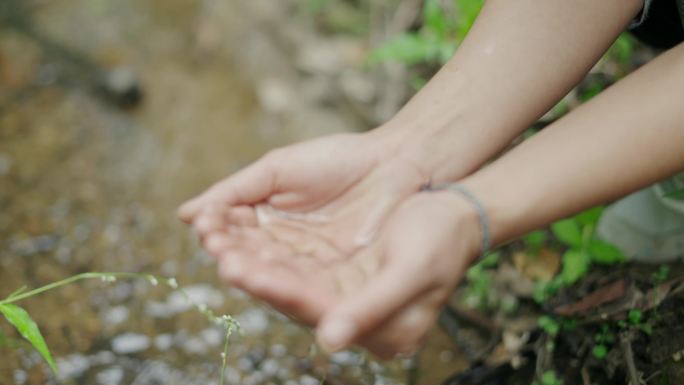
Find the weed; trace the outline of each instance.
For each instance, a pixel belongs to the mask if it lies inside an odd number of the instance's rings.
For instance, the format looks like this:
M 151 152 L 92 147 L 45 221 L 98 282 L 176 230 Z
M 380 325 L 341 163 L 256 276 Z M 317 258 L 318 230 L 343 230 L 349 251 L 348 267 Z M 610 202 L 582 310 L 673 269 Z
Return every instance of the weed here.
M 45 292 L 83 280 L 98 279 L 107 283 L 115 282 L 119 279 L 142 279 L 154 286 L 162 284 L 171 289 L 177 291 L 201 314 L 210 322 L 223 327 L 225 334 L 224 346 L 221 355 L 222 363 L 220 377 L 220 384 L 223 385 L 230 337 L 235 331 L 239 331 L 239 324 L 233 317 L 226 315 L 217 316 L 203 304 L 196 303 L 190 297 L 178 284 L 175 278 L 162 277 L 149 274 L 118 272 L 89 272 L 72 276 L 46 285 L 29 291 L 24 286 L 0 301 L 0 311 L 6 319 L 19 333 L 25 339 L 39 352 L 55 375 L 57 375 L 58 371 L 51 353 L 37 325 L 26 310 L 20 307 L 16 303 Z

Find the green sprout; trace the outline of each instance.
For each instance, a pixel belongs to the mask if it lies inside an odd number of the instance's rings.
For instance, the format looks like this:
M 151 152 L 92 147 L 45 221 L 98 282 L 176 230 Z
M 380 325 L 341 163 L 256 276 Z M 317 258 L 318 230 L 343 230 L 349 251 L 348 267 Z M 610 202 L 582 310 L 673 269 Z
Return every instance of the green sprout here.
M 16 303 L 42 293 L 84 280 L 98 279 L 106 283 L 112 283 L 120 279 L 143 279 L 155 286 L 162 284 L 171 289 L 179 292 L 198 312 L 206 317 L 209 322 L 221 326 L 225 333 L 225 340 L 223 350 L 221 354 L 222 363 L 220 377 L 220 385 L 224 385 L 224 375 L 227 362 L 227 355 L 229 347 L 229 338 L 236 331 L 240 330 L 239 324 L 233 317 L 226 315 L 216 315 L 203 304 L 196 303 L 179 285 L 175 278 L 164 277 L 141 273 L 113 272 L 87 272 L 66 278 L 29 291 L 24 286 L 0 301 L 0 311 L 6 319 L 19 333 L 25 339 L 36 349 L 56 376 L 58 371 L 51 353 L 37 325 L 26 310 L 20 307 Z

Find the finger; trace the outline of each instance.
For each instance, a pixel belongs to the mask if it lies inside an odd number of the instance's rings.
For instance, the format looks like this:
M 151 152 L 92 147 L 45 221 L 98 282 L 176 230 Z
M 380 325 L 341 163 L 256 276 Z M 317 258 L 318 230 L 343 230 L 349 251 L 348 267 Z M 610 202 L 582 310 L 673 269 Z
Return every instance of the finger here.
M 209 233 L 226 229 L 228 225 L 227 218 L 227 210 L 221 206 L 215 205 L 209 205 L 211 206 L 204 207 L 196 217 L 192 224 L 194 230 L 201 236 L 207 235 Z
M 238 206 L 230 209 L 228 213 L 228 219 L 230 222 L 232 224 L 240 226 L 248 226 L 253 227 L 259 225 L 257 218 L 256 212 L 253 206 Z
M 421 299 L 384 321 L 380 327 L 362 336 L 355 342 L 365 347 L 381 359 L 395 358 L 399 354 L 404 355 L 414 353 L 423 343 L 427 333 L 435 322 L 441 304 L 421 295 Z
M 227 206 L 242 205 L 247 205 L 259 202 L 264 200 L 273 193 L 275 182 L 275 171 L 268 157 L 263 157 L 256 162 L 233 175 L 216 183 L 200 195 L 182 204 L 178 210 L 178 216 L 185 222 L 190 223 L 203 207 L 209 203 L 221 203 Z
M 249 258 L 239 254 L 229 254 L 222 257 L 220 261 L 220 273 L 223 278 L 256 298 L 268 303 L 277 310 L 294 317 L 298 320 L 308 325 L 314 325 L 325 311 L 329 309 L 335 301 L 334 291 L 319 285 L 318 290 L 312 290 L 312 281 L 304 280 L 298 274 L 287 267 L 278 263 Z
M 240 237 L 233 233 L 219 232 L 212 232 L 204 237 L 203 246 L 210 255 L 217 257 L 224 253 L 236 248 L 241 244 Z
M 346 295 L 339 305 L 325 315 L 318 328 L 317 339 L 324 350 L 331 352 L 338 351 L 348 346 L 360 336 L 376 327 L 409 303 L 427 288 L 423 280 L 416 276 L 416 270 L 409 264 L 395 262 L 384 267 L 373 280 L 364 287 L 356 292 Z

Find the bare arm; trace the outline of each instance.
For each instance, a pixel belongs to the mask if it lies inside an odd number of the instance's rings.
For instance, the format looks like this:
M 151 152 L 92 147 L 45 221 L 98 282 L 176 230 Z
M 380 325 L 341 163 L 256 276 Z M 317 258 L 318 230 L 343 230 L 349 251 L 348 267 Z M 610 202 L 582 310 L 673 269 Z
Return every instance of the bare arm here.
M 461 182 L 483 202 L 491 220 L 494 241 L 499 243 L 596 204 L 612 200 L 684 169 L 684 43 L 654 61 L 485 168 Z M 409 351 L 416 347 L 436 318 L 439 310 L 480 248 L 479 219 L 472 205 L 462 195 L 447 191 L 414 194 L 400 205 L 384 227 L 377 244 L 377 253 L 383 257 L 383 264 L 364 287 L 349 295 L 324 314 L 318 328 L 318 340 L 327 350 L 338 350 L 354 342 L 362 342 L 384 330 L 395 330 L 390 340 L 393 351 Z M 401 322 L 395 314 L 411 314 L 410 321 Z
M 399 154 L 415 163 L 435 182 L 457 180 L 472 172 L 500 151 L 563 97 L 590 69 L 640 9 L 643 0 L 579 0 L 570 2 L 561 0 L 488 0 L 468 36 L 449 63 L 387 124 L 375 133 L 389 141 Z
M 546 129 L 488 167 L 464 181 L 484 202 L 492 218 L 495 240 L 501 242 L 558 219 L 594 205 L 607 202 L 653 183 L 684 169 L 684 50 L 684 44 L 680 44 L 577 110 Z

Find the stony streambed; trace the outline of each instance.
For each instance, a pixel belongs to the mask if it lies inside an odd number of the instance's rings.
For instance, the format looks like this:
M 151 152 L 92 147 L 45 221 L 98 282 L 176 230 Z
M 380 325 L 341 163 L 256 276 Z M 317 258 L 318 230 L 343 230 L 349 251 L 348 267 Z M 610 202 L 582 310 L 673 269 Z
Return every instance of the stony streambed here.
M 415 382 L 415 361 L 403 360 L 381 364 L 371 361 L 360 352 L 344 352 L 328 357 L 312 351 L 311 333 L 217 280 L 212 260 L 201 252 L 184 226 L 173 217 L 177 204 L 215 180 L 248 163 L 270 148 L 310 136 L 341 129 L 359 129 L 339 116 L 330 126 L 312 131 L 329 112 L 298 107 L 296 119 L 290 119 L 277 108 L 281 89 L 256 86 L 241 67 L 247 47 L 235 43 L 251 31 L 236 33 L 232 21 L 247 17 L 238 2 L 201 1 L 69 0 L 57 2 L 8 0 L 0 20 L 0 288 L 2 297 L 23 285 L 34 287 L 85 271 L 122 271 L 145 272 L 176 277 L 193 298 L 217 312 L 234 315 L 242 324 L 244 336 L 233 336 L 225 375 L 228 384 L 318 384 L 323 377 L 330 384 L 394 384 Z M 10 339 L 0 349 L 0 384 L 217 384 L 223 332 L 192 311 L 178 294 L 142 281 L 120 280 L 114 283 L 86 282 L 37 296 L 22 303 L 38 322 L 58 362 L 60 378 L 52 379 L 38 355 L 19 341 L 3 321 L 0 328 Z M 446 338 L 436 334 L 419 360 L 419 383 L 432 384 L 463 365 Z M 102 76 L 122 70 L 135 76 L 134 80 L 119 77 L 109 81 L 133 82 L 143 91 L 144 101 L 134 109 L 117 107 L 117 83 L 102 91 Z

